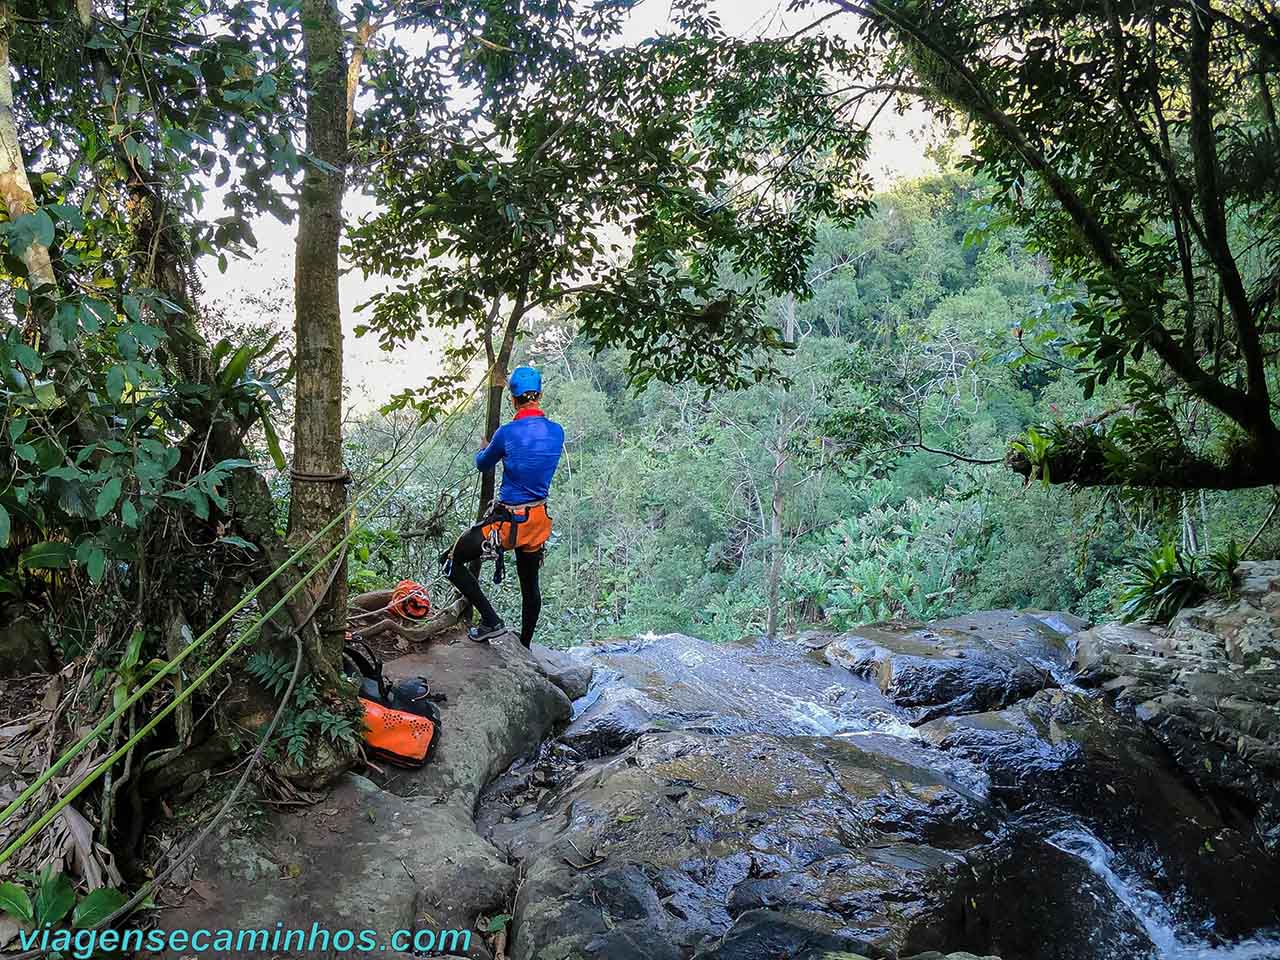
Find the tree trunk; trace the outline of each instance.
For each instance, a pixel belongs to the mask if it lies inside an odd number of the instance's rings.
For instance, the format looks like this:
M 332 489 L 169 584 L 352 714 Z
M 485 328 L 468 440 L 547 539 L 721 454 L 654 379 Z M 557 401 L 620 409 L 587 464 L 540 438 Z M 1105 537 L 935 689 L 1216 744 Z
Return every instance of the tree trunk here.
M 303 0 L 301 7 L 304 57 L 307 65 L 306 150 L 308 157 L 299 209 L 295 275 L 296 396 L 289 538 L 296 545 L 307 541 L 347 506 L 342 440 L 342 331 L 339 298 L 339 244 L 348 147 L 346 119 L 347 95 L 347 66 L 340 15 L 332 0 Z M 336 560 L 342 567 L 315 618 L 327 664 L 311 663 L 314 672 L 335 676 L 344 636 L 347 587 L 344 550 Z M 345 534 L 345 524 L 337 524 L 315 547 L 316 558 L 333 548 Z M 312 589 L 322 589 L 328 575 L 322 571 L 312 580 Z
M 777 444 L 774 449 L 774 466 L 772 474 L 772 486 L 770 540 L 772 546 L 767 577 L 767 616 L 766 633 L 770 638 L 777 637 L 780 620 L 780 581 L 785 549 L 784 537 L 785 479 L 787 459 L 787 432 L 781 410 L 778 419 L 778 433 Z
M 26 170 L 19 140 L 15 117 L 10 58 L 10 37 L 13 24 L 13 14 L 8 2 L 0 0 L 0 195 L 10 222 L 35 211 L 37 205 Z M 23 252 L 21 258 L 27 270 L 31 289 L 50 288 L 49 293 L 57 286 L 48 246 L 33 240 Z M 50 310 L 41 330 L 45 346 L 51 353 L 65 349 L 67 344 L 54 324 Z
M 150 272 L 140 277 L 141 284 L 161 291 L 169 300 L 183 308 L 183 314 L 164 312 L 157 318 L 166 331 L 165 347 L 183 380 L 216 392 L 216 372 L 209 361 L 209 349 L 194 320 L 199 310 L 188 281 L 191 270 L 178 228 L 169 218 L 163 198 L 144 183 L 130 181 L 132 220 L 137 249 L 149 251 Z M 231 520 L 235 533 L 259 547 L 253 574 L 264 577 L 282 565 L 290 552 L 277 533 L 275 502 L 265 478 L 258 469 L 243 469 L 232 472 L 225 489 L 232 505 Z M 233 459 L 252 459 L 243 442 L 241 426 L 216 403 L 193 409 L 189 422 L 194 436 L 207 438 L 207 452 L 212 462 Z M 296 573 L 288 569 L 267 586 L 261 597 L 263 609 L 275 605 L 296 582 Z M 295 598 L 286 604 L 285 612 L 295 628 L 303 623 L 303 605 Z M 304 626 L 302 636 L 306 650 L 318 649 L 318 637 L 313 626 Z M 277 652 L 292 656 L 292 642 Z
M 503 359 L 500 354 L 495 354 L 489 375 L 489 385 L 486 392 L 486 409 L 485 440 L 486 444 L 494 435 L 501 423 L 503 397 L 505 392 L 506 366 L 509 357 Z M 477 519 L 482 518 L 495 495 L 496 487 L 496 468 L 482 473 L 477 512 Z
M 528 296 L 528 272 L 522 280 L 503 332 L 503 339 L 495 351 L 493 343 L 493 321 L 496 311 L 490 314 L 490 323 L 486 333 L 487 355 L 490 363 L 487 396 L 485 441 L 489 441 L 501 424 L 503 398 L 506 390 L 510 361 L 520 323 L 525 313 Z M 488 506 L 494 499 L 496 488 L 496 468 L 482 474 L 477 517 L 483 517 Z

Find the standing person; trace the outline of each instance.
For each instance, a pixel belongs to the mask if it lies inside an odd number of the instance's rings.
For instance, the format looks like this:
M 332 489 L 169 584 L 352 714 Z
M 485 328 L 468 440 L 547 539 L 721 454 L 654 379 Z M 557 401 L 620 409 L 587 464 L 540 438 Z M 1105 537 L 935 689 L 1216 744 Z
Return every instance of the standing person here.
M 503 550 L 514 549 L 522 599 L 521 644 L 530 647 L 541 607 L 539 570 L 552 526 L 545 500 L 564 447 L 563 427 L 547 418 L 539 406 L 543 380 L 536 368 L 518 367 L 510 376 L 508 384 L 515 416 L 499 428 L 474 461 L 482 473 L 503 462 L 503 476 L 499 493 L 487 515 L 458 538 L 451 551 L 442 556 L 449 579 L 480 614 L 481 623 L 467 633 L 472 640 L 483 643 L 507 629 L 468 567 L 474 560 L 493 555 L 501 568 Z

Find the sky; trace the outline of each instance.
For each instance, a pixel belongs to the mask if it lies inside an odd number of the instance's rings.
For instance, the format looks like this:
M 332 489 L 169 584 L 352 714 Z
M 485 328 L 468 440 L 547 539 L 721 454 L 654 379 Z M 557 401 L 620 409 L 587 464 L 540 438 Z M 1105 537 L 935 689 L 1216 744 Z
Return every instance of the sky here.
M 229 315 L 244 321 L 270 322 L 285 332 L 292 326 L 292 284 L 296 227 L 265 215 L 252 223 L 259 247 L 251 259 L 232 260 L 223 275 L 210 257 L 200 264 L 207 303 L 224 307 Z M 421 340 L 390 353 L 381 350 L 375 336 L 355 337 L 354 330 L 361 318 L 355 309 L 381 287 L 376 277 L 366 281 L 358 271 L 349 271 L 339 281 L 344 327 L 344 362 L 350 414 L 375 409 L 395 394 L 419 386 L 436 368 L 438 353 Z M 888 110 L 882 112 L 873 128 L 869 171 L 881 187 L 897 179 L 921 176 L 935 168 L 924 156 L 918 133 L 928 125 L 927 115 L 918 110 L 899 116 Z M 720 0 L 712 4 L 727 32 L 743 37 L 788 34 L 813 22 L 820 15 L 812 10 L 787 13 L 779 0 Z M 631 15 L 623 41 L 635 42 L 658 31 L 668 20 L 669 0 L 644 0 Z M 372 199 L 353 191 L 346 198 L 343 211 L 349 221 L 374 210 Z M 822 29 L 842 32 L 851 39 L 852 16 L 841 16 L 825 23 Z

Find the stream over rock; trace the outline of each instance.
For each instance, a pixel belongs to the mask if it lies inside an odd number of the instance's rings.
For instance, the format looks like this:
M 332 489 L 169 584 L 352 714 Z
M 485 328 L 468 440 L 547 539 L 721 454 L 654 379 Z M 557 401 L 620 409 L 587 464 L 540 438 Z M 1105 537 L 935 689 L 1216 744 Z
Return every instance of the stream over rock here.
M 574 650 L 595 671 L 592 685 L 560 739 L 498 780 L 481 803 L 480 826 L 525 871 L 514 908 L 512 956 L 520 960 L 575 958 L 752 958 L 847 956 L 898 958 L 955 949 L 1019 960 L 1256 960 L 1280 957 L 1280 940 L 1269 938 L 1280 921 L 1280 871 L 1253 829 L 1196 786 L 1147 728 L 1071 682 L 1080 622 L 1058 614 L 994 611 L 932 624 L 879 624 L 842 635 L 810 633 L 788 641 L 750 640 L 715 646 L 683 635 L 651 636 Z
M 563 652 L 523 649 L 510 636 L 489 645 L 439 644 L 388 665 L 392 676 L 424 674 L 447 696 L 440 749 L 426 769 L 347 778 L 313 808 L 272 814 L 253 831 L 236 824 L 202 860 L 195 892 L 165 923 L 190 927 L 346 926 L 381 930 L 461 928 L 477 932 L 447 955 L 518 960 L 944 960 L 1280 960 L 1280 870 L 1268 843 L 1270 786 L 1242 758 L 1196 775 L 1195 765 L 1220 758 L 1233 731 L 1202 737 L 1196 754 L 1184 727 L 1162 724 L 1211 708 L 1228 717 L 1250 717 L 1267 708 L 1274 657 L 1254 613 L 1233 608 L 1215 616 L 1248 627 L 1247 637 L 1214 647 L 1204 636 L 1086 625 L 1060 614 L 993 610 L 928 625 L 887 622 L 853 631 L 715 645 L 683 635 L 647 636 Z M 481 935 L 476 924 L 511 914 L 508 928 L 498 940 Z M 1208 697 L 1238 679 L 1233 709 Z M 1248 733 L 1265 746 L 1270 729 L 1254 720 Z M 1278 610 L 1269 587 L 1259 609 Z

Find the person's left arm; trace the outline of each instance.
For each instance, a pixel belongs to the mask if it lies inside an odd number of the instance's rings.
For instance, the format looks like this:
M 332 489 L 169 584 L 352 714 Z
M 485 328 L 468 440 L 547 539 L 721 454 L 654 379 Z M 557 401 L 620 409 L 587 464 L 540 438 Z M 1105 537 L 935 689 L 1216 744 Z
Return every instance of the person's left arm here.
M 483 473 L 493 469 L 505 454 L 504 431 L 501 426 L 491 439 L 487 447 L 475 455 L 476 468 Z

